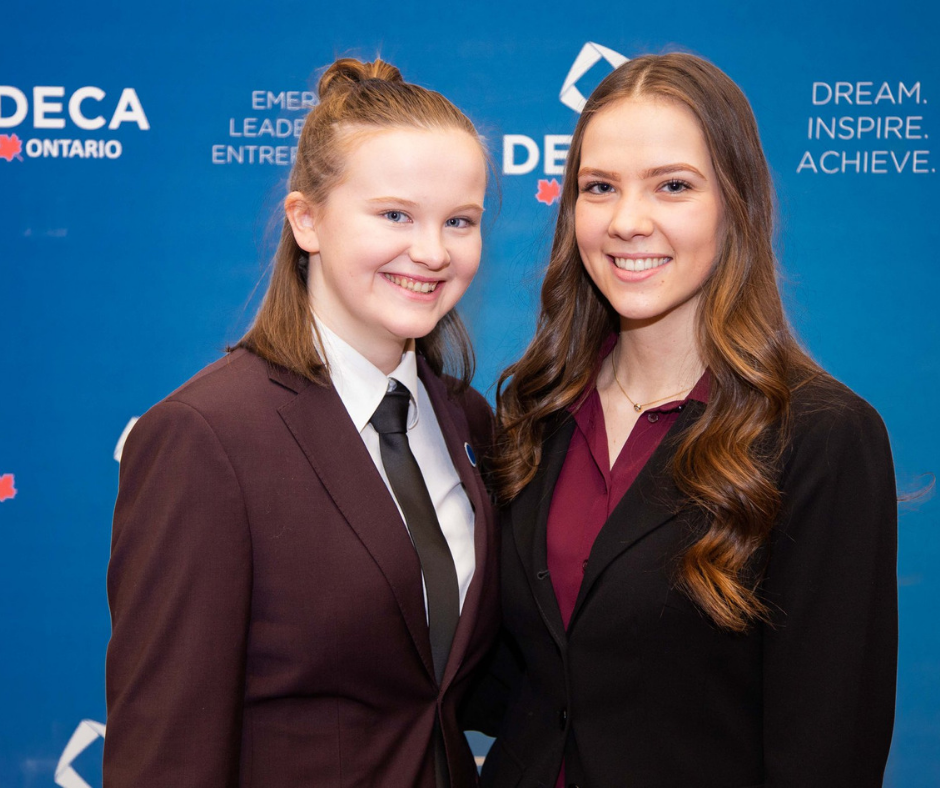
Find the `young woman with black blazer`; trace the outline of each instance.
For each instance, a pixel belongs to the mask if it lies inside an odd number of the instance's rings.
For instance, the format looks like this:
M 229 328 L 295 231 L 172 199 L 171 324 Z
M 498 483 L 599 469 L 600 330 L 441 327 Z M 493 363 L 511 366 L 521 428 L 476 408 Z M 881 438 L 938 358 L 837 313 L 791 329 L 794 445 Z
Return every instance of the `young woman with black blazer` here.
M 895 482 L 886 428 L 872 407 L 821 370 L 794 341 L 783 312 L 776 282 L 771 181 L 752 112 L 740 89 L 715 66 L 688 54 L 672 54 L 632 59 L 604 80 L 588 101 L 573 135 L 550 263 L 545 277 L 536 336 L 525 353 L 503 376 L 497 410 L 501 437 L 496 477 L 506 504 L 501 539 L 504 642 L 477 697 L 478 727 L 499 734 L 482 770 L 484 786 L 580 786 L 584 788 L 864 788 L 881 785 L 893 724 L 897 637 Z
M 487 180 L 487 155 L 470 120 L 441 95 L 409 83 L 388 63 L 335 62 L 319 81 L 319 104 L 306 117 L 286 198 L 283 231 L 268 291 L 252 328 L 234 349 L 146 413 L 131 432 L 123 453 L 108 580 L 113 629 L 107 660 L 108 714 L 103 783 L 110 788 L 158 786 L 419 786 L 423 788 L 477 785 L 476 764 L 455 716 L 471 674 L 498 630 L 494 519 L 476 460 L 492 442 L 492 416 L 484 399 L 469 387 L 472 353 L 454 307 L 475 275 L 482 251 L 480 226 Z M 456 378 L 443 374 L 446 360 L 456 361 Z

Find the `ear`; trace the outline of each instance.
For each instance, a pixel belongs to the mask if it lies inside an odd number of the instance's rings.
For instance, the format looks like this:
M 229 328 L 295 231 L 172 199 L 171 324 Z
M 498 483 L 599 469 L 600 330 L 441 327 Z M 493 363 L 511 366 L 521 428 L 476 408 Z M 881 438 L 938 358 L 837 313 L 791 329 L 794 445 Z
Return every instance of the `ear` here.
M 285 199 L 284 207 L 286 216 L 291 226 L 295 240 L 300 248 L 310 254 L 317 254 L 319 250 L 319 242 L 315 227 L 315 216 L 313 207 L 300 191 L 293 191 Z

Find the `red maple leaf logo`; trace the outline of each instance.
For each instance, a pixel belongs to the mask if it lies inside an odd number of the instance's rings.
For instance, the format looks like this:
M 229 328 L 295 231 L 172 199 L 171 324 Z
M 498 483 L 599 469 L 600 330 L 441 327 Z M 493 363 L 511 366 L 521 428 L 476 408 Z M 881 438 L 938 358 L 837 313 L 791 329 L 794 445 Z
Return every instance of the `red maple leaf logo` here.
M 538 190 L 535 196 L 538 201 L 549 206 L 553 204 L 560 198 L 561 188 L 560 183 L 554 177 L 551 181 L 544 179 L 538 180 Z
M 0 477 L 0 502 L 13 498 L 17 495 L 17 491 L 14 485 L 14 474 L 5 474 Z
M 16 158 L 22 161 L 22 142 L 16 134 L 8 135 L 4 134 L 0 134 L 0 157 L 9 162 Z

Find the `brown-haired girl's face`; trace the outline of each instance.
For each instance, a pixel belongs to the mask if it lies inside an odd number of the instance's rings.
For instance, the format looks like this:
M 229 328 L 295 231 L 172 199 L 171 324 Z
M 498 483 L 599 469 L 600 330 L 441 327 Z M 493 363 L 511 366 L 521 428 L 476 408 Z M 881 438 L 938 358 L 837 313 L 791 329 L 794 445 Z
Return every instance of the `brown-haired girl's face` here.
M 426 336 L 463 295 L 477 270 L 481 254 L 481 222 L 486 184 L 486 167 L 479 141 L 460 129 L 425 130 L 413 128 L 394 128 L 371 133 L 353 143 L 346 157 L 343 177 L 321 205 L 309 206 L 297 192 L 288 197 L 287 210 L 298 244 L 310 254 L 308 288 L 315 315 L 380 369 L 399 358 L 406 340 Z
M 622 328 L 666 319 L 680 330 L 693 331 L 695 310 L 703 284 L 714 265 L 721 244 L 722 224 L 722 199 L 707 144 L 696 117 L 687 107 L 673 101 L 641 97 L 622 100 L 608 106 L 591 119 L 584 133 L 578 176 L 578 197 L 575 209 L 575 232 L 580 254 L 587 272 L 621 318 Z

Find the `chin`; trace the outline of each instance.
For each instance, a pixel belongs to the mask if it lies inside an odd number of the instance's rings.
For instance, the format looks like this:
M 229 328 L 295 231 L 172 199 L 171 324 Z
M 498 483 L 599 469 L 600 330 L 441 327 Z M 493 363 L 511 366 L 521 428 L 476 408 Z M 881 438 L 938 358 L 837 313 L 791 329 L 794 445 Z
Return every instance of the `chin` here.
M 665 315 L 664 311 L 656 309 L 618 309 L 614 304 L 614 308 L 621 320 L 636 323 L 644 323 L 655 322 L 656 319 Z
M 421 339 L 431 333 L 437 325 L 438 321 L 428 322 L 422 321 L 404 325 L 388 326 L 389 333 L 402 341 L 407 341 L 412 339 L 417 340 Z

